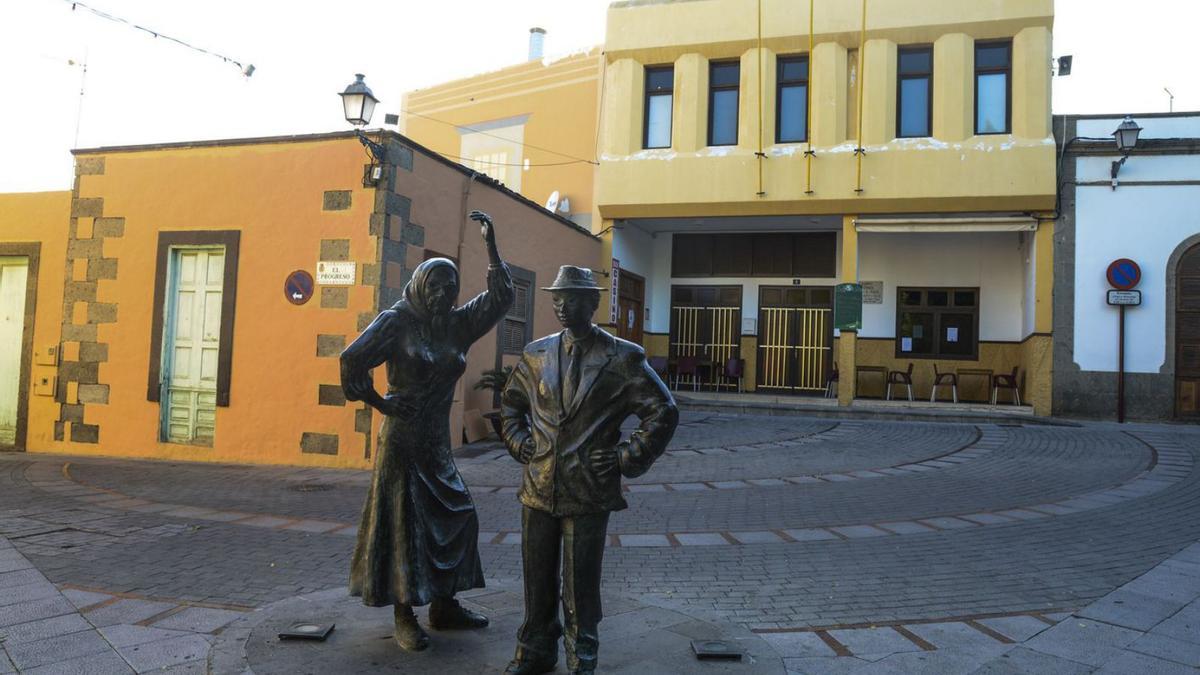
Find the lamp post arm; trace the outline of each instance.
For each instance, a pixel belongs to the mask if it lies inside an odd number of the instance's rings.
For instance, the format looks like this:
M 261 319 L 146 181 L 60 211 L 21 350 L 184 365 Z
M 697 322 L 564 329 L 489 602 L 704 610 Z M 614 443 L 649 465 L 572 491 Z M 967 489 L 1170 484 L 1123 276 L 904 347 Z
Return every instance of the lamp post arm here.
M 356 128 L 355 131 L 356 136 L 363 146 L 367 148 L 376 162 L 382 163 L 386 157 L 386 148 L 381 144 L 371 140 L 362 130 Z

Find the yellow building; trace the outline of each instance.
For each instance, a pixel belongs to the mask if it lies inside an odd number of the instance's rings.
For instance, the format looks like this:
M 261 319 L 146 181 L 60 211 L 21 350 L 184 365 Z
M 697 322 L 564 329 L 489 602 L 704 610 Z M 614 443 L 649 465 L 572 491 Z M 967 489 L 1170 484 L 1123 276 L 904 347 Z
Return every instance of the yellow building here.
M 597 47 L 559 58 L 545 59 L 534 54 L 530 61 L 471 77 L 404 94 L 401 105 L 400 126 L 402 133 L 444 155 L 493 178 L 539 204 L 547 205 L 552 194 L 558 193 L 557 211 L 585 227 L 591 227 L 596 160 L 596 128 L 603 59 Z
M 697 356 L 701 379 L 712 385 L 728 359 L 743 359 L 749 389 L 784 393 L 821 392 L 835 363 L 840 373 L 840 400 L 883 393 L 878 369 L 911 371 L 916 397 L 929 397 L 935 371 L 957 373 L 963 398 L 987 397 L 988 375 L 1018 371 L 1022 398 L 1041 414 L 1049 414 L 1052 248 L 1055 169 L 1050 114 L 1052 0 L 965 2 L 958 0 L 640 0 L 613 3 L 608 12 L 596 201 L 607 248 L 601 267 L 619 267 L 622 288 L 610 320 L 644 329 L 647 351 L 691 369 Z M 831 309 L 837 284 L 863 284 L 861 328 L 835 331 Z
M 519 293 L 500 330 L 473 345 L 450 419 L 453 441 L 494 405 L 492 392 L 471 389 L 484 370 L 515 362 L 527 341 L 556 327 L 548 294 L 533 292 L 565 263 L 587 264 L 599 256 L 600 242 L 583 228 L 393 132 L 377 136 L 387 150 L 378 181 L 364 180 L 363 147 L 348 133 L 76 150 L 76 183 L 72 192 L 0 196 L 0 310 L 0 375 L 0 449 L 207 461 L 370 467 L 381 417 L 365 405 L 347 402 L 340 386 L 338 354 L 379 312 L 395 303 L 416 265 L 433 256 L 451 257 L 460 264 L 463 302 L 485 286 L 487 255 L 478 228 L 467 224 L 470 209 L 490 212 Z M 384 389 L 383 369 L 377 370 L 377 386 Z

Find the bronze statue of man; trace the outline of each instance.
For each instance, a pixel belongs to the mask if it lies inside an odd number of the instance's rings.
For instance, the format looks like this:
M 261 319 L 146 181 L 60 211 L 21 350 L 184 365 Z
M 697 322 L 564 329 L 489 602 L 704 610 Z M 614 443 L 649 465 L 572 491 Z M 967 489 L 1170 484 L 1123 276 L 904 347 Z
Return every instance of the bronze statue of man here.
M 589 269 L 564 265 L 550 287 L 555 313 L 565 330 L 528 344 L 501 396 L 504 436 L 508 452 L 525 467 L 519 498 L 522 503 L 522 548 L 526 614 L 518 635 L 516 655 L 505 675 L 534 675 L 555 670 L 559 636 L 563 637 L 569 672 L 590 675 L 597 668 L 598 626 L 601 619 L 600 578 L 610 512 L 628 507 L 621 493 L 620 476 L 635 477 L 644 474 L 665 449 L 678 423 L 678 410 L 668 389 L 648 364 L 641 347 L 610 335 L 591 323 L 602 291 Z M 621 441 L 621 424 L 635 414 L 641 423 L 627 440 Z M 563 622 L 558 617 L 560 562 Z

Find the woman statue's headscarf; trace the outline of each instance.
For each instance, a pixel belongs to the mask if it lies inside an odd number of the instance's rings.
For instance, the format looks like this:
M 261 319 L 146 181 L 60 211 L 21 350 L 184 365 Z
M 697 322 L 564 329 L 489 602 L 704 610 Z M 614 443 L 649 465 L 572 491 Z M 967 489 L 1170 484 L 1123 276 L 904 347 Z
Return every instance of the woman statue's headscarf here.
M 425 261 L 416 268 L 411 279 L 407 284 L 403 292 L 404 299 L 412 311 L 424 324 L 432 325 L 434 335 L 440 335 L 444 333 L 445 321 L 446 317 L 434 315 L 428 305 L 428 292 L 426 286 L 428 280 L 437 269 L 448 268 L 452 274 L 456 287 L 459 282 L 458 269 L 454 262 L 446 258 L 437 257 Z

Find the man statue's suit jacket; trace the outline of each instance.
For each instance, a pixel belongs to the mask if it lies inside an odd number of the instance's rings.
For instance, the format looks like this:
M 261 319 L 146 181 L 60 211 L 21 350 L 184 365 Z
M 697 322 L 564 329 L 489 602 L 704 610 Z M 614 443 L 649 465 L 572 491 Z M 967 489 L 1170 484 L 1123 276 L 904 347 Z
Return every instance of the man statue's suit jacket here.
M 678 409 L 664 383 L 647 364 L 643 348 L 596 328 L 593 343 L 583 358 L 574 400 L 562 402 L 563 368 L 567 367 L 566 358 L 560 366 L 561 332 L 529 343 L 501 396 L 504 438 L 510 454 L 521 462 L 523 448 L 532 443 L 532 455 L 526 464 L 519 499 L 525 506 L 563 517 L 626 509 L 619 478 L 641 476 L 664 451 L 678 423 Z M 593 467 L 590 456 L 598 448 L 616 452 L 616 468 L 601 472 Z M 620 442 L 622 422 L 634 414 L 641 422 L 628 441 Z

